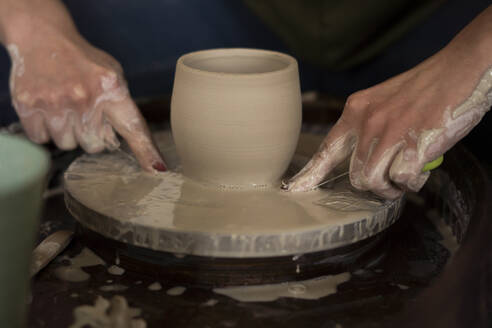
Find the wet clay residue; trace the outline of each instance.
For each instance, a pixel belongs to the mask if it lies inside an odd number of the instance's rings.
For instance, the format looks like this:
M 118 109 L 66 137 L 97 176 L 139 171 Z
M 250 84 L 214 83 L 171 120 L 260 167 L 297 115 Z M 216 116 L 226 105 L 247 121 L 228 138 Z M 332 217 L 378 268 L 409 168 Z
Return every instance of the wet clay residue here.
M 304 281 L 288 282 L 284 283 L 263 285 L 230 287 L 213 289 L 215 293 L 221 294 L 242 302 L 259 302 L 274 301 L 282 297 L 306 299 L 315 300 L 333 294 L 337 292 L 337 287 L 350 279 L 350 273 L 341 273 L 343 274 L 325 276 Z
M 100 296 L 96 300 L 94 306 L 88 305 L 84 305 L 76 307 L 73 312 L 74 318 L 74 323 L 68 328 L 83 328 L 87 327 L 96 328 L 146 328 L 147 326 L 145 320 L 137 318 L 141 315 L 141 310 L 137 308 L 130 308 L 125 297 L 119 296 L 114 296 L 110 301 Z
M 115 284 L 111 285 L 104 285 L 99 288 L 101 291 L 110 292 L 115 292 L 124 291 L 129 288 L 128 287 L 123 285 L 118 284 Z
M 122 268 L 116 265 L 113 265 L 109 267 L 107 271 L 111 274 L 114 275 L 123 275 L 125 273 L 125 269 Z
M 65 256 L 61 257 L 60 260 L 67 260 L 70 264 L 67 266 L 61 266 L 55 269 L 54 274 L 60 279 L 65 281 L 74 282 L 79 282 L 88 280 L 91 276 L 81 268 L 94 266 L 99 265 L 105 265 L 104 261 L 90 250 L 88 248 L 84 248 L 78 255 L 72 258 Z
M 217 305 L 219 301 L 215 299 L 210 299 L 200 305 L 206 307 L 211 307 Z
M 165 292 L 169 295 L 174 296 L 178 296 L 183 294 L 186 290 L 186 288 L 181 286 L 175 286 L 177 287 L 173 287 L 166 291 L 168 292 Z
M 158 282 L 155 282 L 151 284 L 147 287 L 149 289 L 147 290 L 154 291 L 158 291 L 162 289 L 162 285 Z

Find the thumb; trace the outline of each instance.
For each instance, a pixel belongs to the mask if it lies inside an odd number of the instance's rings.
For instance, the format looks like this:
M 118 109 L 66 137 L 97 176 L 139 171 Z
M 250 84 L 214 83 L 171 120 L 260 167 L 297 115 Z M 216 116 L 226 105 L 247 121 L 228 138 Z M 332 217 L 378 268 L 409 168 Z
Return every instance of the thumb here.
M 158 149 L 155 145 L 153 141 L 145 120 L 137 107 L 131 98 L 128 97 L 123 100 L 116 102 L 109 102 L 104 105 L 105 118 L 118 133 L 125 139 L 140 165 L 144 170 L 149 172 L 162 171 L 166 171 L 166 166 Z
M 340 120 L 330 131 L 323 141 L 318 151 L 314 154 L 312 158 L 301 171 L 290 180 L 283 188 L 289 191 L 306 191 L 314 189 L 334 168 L 348 157 L 352 151 L 354 143 L 354 139 L 351 134 L 348 126 Z

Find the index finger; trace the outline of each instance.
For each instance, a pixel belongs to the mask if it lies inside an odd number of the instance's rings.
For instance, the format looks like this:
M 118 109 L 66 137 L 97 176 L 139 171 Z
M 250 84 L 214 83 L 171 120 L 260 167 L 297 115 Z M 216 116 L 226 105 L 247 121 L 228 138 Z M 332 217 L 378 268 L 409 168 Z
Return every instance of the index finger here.
M 344 121 L 339 120 L 328 133 L 317 151 L 303 169 L 290 180 L 285 187 L 288 191 L 306 191 L 314 189 L 336 166 L 349 157 L 353 149 L 355 143 L 351 129 Z
M 149 130 L 145 120 L 136 105 L 130 97 L 127 97 L 120 101 L 106 103 L 101 105 L 105 107 L 104 110 L 105 118 L 111 125 L 126 141 L 141 166 L 144 170 L 149 172 L 162 171 L 166 171 L 166 165 L 153 141 Z

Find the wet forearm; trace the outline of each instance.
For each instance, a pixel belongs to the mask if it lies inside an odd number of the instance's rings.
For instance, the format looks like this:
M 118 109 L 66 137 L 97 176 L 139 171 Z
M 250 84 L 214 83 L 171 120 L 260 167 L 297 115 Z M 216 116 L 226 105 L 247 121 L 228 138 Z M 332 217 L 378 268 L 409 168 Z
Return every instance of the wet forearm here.
M 0 42 L 5 45 L 10 43 L 23 44 L 29 43 L 32 38 L 47 33 L 51 30 L 61 31 L 68 34 L 71 33 L 77 34 L 76 28 L 68 11 L 60 0 L 0 0 Z

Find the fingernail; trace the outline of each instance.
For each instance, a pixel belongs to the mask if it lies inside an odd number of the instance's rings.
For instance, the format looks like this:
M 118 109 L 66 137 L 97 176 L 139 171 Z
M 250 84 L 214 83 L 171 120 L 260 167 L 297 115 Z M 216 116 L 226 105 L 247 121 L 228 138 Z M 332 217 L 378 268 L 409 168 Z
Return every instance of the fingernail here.
M 152 167 L 156 170 L 162 172 L 168 171 L 167 170 L 167 169 L 164 163 L 162 162 L 158 162 L 154 163 Z

